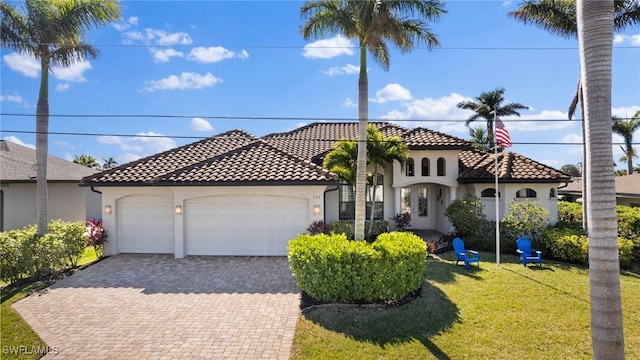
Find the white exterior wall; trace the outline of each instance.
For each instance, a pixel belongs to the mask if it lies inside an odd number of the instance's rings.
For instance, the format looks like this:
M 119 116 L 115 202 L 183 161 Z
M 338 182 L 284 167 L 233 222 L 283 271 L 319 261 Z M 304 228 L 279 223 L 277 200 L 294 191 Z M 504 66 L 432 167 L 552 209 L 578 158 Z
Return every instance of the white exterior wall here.
M 316 185 L 314 186 L 210 186 L 176 187 L 104 187 L 97 188 L 102 192 L 103 213 L 102 215 L 104 228 L 108 231 L 108 240 L 105 246 L 105 255 L 113 255 L 119 253 L 118 240 L 118 231 L 116 222 L 118 210 L 117 206 L 118 200 L 129 196 L 144 195 L 153 195 L 171 199 L 175 206 L 180 205 L 184 212 L 186 200 L 213 196 L 254 195 L 268 195 L 294 197 L 308 200 L 309 207 L 308 211 L 309 217 L 306 227 L 314 221 L 323 219 L 324 209 L 324 192 L 328 186 Z M 175 257 L 180 258 L 185 256 L 184 223 L 184 213 L 180 215 L 173 214 L 174 221 Z M 109 204 L 112 210 L 111 214 L 104 213 L 104 208 Z M 314 214 L 313 210 L 316 205 L 320 210 L 319 215 Z M 240 219 L 249 223 L 252 219 Z M 306 229 L 300 229 L 300 233 L 305 233 Z
M 100 213 L 100 194 L 91 192 L 90 188 L 82 187 L 75 183 L 48 183 L 48 214 L 49 220 L 60 219 L 67 221 L 85 221 L 89 219 L 99 217 Z M 36 185 L 32 183 L 2 183 L 0 187 L 3 192 L 3 230 L 21 229 L 36 223 Z
M 512 201 L 536 200 L 544 207 L 550 210 L 550 224 L 555 224 L 557 220 L 557 189 L 558 183 L 554 184 L 546 183 L 529 183 L 527 184 L 499 183 L 498 190 L 500 194 L 499 211 L 500 220 L 504 217 L 508 208 L 508 204 Z M 484 210 L 488 220 L 495 221 L 496 217 L 495 206 L 495 198 L 481 198 L 481 192 L 487 189 L 492 189 L 496 186 L 492 183 L 480 183 L 476 184 L 468 184 L 463 187 L 465 193 L 470 193 L 482 199 Z M 519 190 L 529 188 L 537 192 L 537 198 L 517 198 L 516 194 Z M 550 190 L 554 189 L 555 197 L 550 197 Z M 462 193 L 460 197 L 465 197 Z

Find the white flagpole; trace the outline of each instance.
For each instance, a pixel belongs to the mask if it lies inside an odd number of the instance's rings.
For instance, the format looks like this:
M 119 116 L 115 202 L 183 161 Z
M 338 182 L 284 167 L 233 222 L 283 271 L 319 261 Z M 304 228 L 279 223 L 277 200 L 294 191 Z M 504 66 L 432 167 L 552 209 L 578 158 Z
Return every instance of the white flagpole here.
M 494 149 L 494 156 L 495 178 L 495 212 L 496 224 L 495 228 L 496 254 L 496 266 L 500 266 L 500 230 L 499 219 L 500 221 L 499 212 L 499 200 L 500 202 L 498 187 L 498 155 L 497 148 L 498 146 L 496 132 L 497 127 L 496 126 L 497 110 L 494 109 L 493 133 Z

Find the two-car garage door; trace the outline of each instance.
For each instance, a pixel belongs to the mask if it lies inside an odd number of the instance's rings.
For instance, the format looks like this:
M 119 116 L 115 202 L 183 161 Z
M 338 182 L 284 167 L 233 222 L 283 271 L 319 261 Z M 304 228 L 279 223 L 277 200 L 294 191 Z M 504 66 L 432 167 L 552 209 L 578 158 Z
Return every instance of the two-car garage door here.
M 185 202 L 184 220 L 186 255 L 272 255 L 281 256 L 286 255 L 288 240 L 305 231 L 308 224 L 308 200 L 304 199 L 282 196 L 266 195 L 232 195 L 228 196 L 215 196 L 189 200 Z
M 286 255 L 288 241 L 306 230 L 309 220 L 308 199 L 271 195 L 227 195 L 185 200 L 183 216 L 185 255 L 237 255 L 282 256 Z M 174 253 L 176 243 L 174 229 L 175 209 L 173 200 L 158 196 L 148 195 L 136 195 L 119 199 L 117 204 L 118 238 L 119 253 Z

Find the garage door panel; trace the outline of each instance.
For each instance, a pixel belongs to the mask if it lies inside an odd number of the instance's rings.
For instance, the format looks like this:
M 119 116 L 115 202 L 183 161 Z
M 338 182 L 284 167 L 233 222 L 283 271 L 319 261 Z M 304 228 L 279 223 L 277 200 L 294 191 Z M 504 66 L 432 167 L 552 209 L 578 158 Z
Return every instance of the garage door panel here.
M 286 255 L 288 241 L 306 229 L 308 220 L 308 200 L 304 199 L 280 196 L 241 195 L 243 196 L 217 196 L 205 198 L 188 200 L 185 204 L 185 238 L 187 255 L 270 255 L 281 256 Z
M 118 226 L 118 239 L 119 251 L 123 253 L 174 253 L 174 226 L 173 201 L 157 196 L 139 195 L 141 196 L 131 196 L 118 200 L 117 206 Z

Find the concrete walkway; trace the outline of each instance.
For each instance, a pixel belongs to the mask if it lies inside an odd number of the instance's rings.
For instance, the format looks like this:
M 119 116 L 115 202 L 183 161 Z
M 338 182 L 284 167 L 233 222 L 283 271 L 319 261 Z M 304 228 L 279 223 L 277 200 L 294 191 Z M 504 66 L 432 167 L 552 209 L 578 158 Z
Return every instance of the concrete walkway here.
M 171 255 L 133 255 L 127 254 L 110 257 L 70 277 L 56 283 L 46 290 L 17 302 L 13 306 L 49 346 L 50 353 L 46 359 L 289 359 L 299 308 L 300 294 L 285 257 L 191 257 L 176 259 Z

